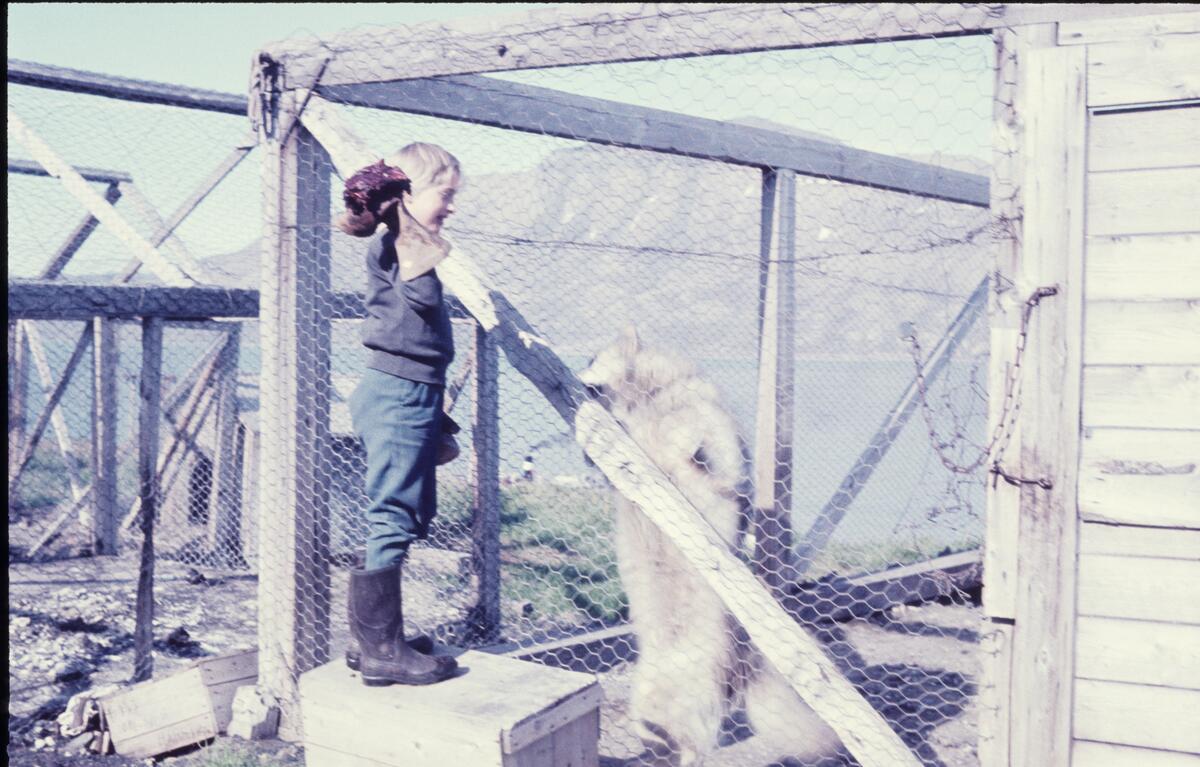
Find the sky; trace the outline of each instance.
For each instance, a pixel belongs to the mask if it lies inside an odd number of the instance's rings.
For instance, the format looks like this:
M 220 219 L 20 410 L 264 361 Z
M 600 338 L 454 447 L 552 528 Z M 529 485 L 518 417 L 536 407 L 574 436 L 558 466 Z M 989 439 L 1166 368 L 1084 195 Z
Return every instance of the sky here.
M 555 6 L 545 3 L 135 3 L 7 3 L 8 57 L 120 76 L 163 81 L 227 92 L 244 92 L 253 52 L 268 43 L 296 36 L 324 36 L 359 26 L 390 26 L 486 15 L 514 14 L 529 9 Z
M 851 46 L 497 73 L 488 76 L 728 122 L 744 119 L 819 135 L 871 151 L 928 158 L 950 155 L 986 162 L 990 153 L 991 50 L 985 38 L 968 37 L 887 45 Z M 554 8 L 548 3 L 381 4 L 261 3 L 195 4 L 32 3 L 7 5 L 9 58 L 239 94 L 245 94 L 252 55 L 265 44 L 295 36 L 322 37 L 361 26 L 391 26 L 485 15 L 514 15 L 533 8 Z M 139 105 L 17 86 L 9 89 L 9 106 L 65 158 L 77 165 L 115 168 L 135 174 L 141 191 L 163 215 L 177 206 L 238 142 L 247 125 L 245 118 Z M 351 123 L 368 144 L 386 153 L 413 139 L 451 146 L 471 174 L 525 172 L 558 150 L 580 142 L 371 110 L 350 110 Z M 255 188 L 255 162 L 246 162 L 180 227 L 180 236 L 203 252 L 232 252 L 256 233 L 254 206 L 238 200 Z M 29 203 L 8 217 L 20 232 L 8 238 L 32 244 L 54 226 L 66 233 L 74 225 L 73 200 L 52 203 L 45 179 L 17 179 Z M 21 148 L 10 146 L 10 156 L 23 154 Z M 102 236 L 88 246 L 101 250 Z

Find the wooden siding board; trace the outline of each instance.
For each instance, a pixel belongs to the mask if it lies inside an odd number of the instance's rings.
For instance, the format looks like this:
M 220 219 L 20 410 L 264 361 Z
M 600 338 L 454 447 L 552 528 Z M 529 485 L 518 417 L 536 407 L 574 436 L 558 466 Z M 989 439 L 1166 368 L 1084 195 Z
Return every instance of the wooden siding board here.
M 1084 340 L 1084 363 L 1088 365 L 1200 365 L 1200 299 L 1194 301 L 1164 300 L 1153 302 L 1128 302 L 1092 301 L 1088 303 Z
M 1192 753 L 1200 751 L 1200 691 L 1080 679 L 1077 684 L 1074 730 L 1076 738 Z
M 1189 754 L 1178 752 L 1149 749 L 1083 740 L 1076 740 L 1073 749 L 1072 767 L 1200 767 L 1200 754 Z
M 1079 503 L 1080 515 L 1085 520 L 1150 526 L 1200 529 L 1200 431 L 1165 431 L 1122 429 L 1087 428 L 1084 435 L 1081 452 Z
M 1170 34 L 1186 34 L 1200 32 L 1200 11 L 1124 18 L 1102 18 L 1082 20 L 1064 20 L 1058 24 L 1058 45 L 1107 43 Z
M 1092 366 L 1084 369 L 1083 405 L 1083 420 L 1086 427 L 1115 427 L 1200 430 L 1200 366 Z
M 1088 236 L 1094 236 L 1196 232 L 1200 223 L 1196 203 L 1200 196 L 1200 166 L 1091 173 L 1088 177 Z
M 1188 529 L 1153 527 L 1085 522 L 1081 527 L 1080 554 L 1099 554 L 1119 556 L 1135 556 L 1166 559 L 1200 560 L 1200 529 Z
M 1185 108 L 1154 109 L 1093 115 L 1089 125 L 1088 171 L 1093 172 L 1146 169 L 1200 165 L 1200 105 Z
M 1179 234 L 1090 237 L 1087 246 L 1086 277 L 1088 301 L 1127 300 L 1150 301 L 1177 299 L 1200 300 L 1200 233 Z
M 1078 612 L 1080 616 L 1107 617 L 1186 624 L 1200 624 L 1200 561 L 1088 554 L 1079 556 L 1079 581 Z
M 1200 626 L 1094 617 L 1083 617 L 1079 619 L 1076 659 L 1076 678 L 1122 682 L 1200 690 Z
M 1088 106 L 1093 108 L 1130 104 L 1143 104 L 1200 98 L 1200 68 L 1195 65 L 1200 59 L 1200 35 L 1173 35 L 1153 38 L 1088 46 Z

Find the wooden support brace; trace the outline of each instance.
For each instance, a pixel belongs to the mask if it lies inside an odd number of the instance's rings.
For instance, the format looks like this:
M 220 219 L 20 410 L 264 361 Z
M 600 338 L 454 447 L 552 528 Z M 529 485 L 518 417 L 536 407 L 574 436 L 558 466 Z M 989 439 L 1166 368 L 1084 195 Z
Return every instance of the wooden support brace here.
M 231 565 L 244 564 L 241 548 L 241 505 L 237 455 L 236 432 L 239 419 L 237 396 L 237 375 L 241 333 L 238 323 L 231 323 L 218 363 L 215 399 L 217 408 L 216 427 L 216 440 L 209 513 L 208 548 L 215 555 L 225 560 Z
M 74 255 L 81 247 L 99 224 L 99 220 L 93 215 L 89 213 L 71 234 L 67 240 L 39 275 L 41 279 L 50 280 L 57 278 Z M 109 183 L 103 199 L 111 205 L 115 205 L 122 193 L 119 183 Z
M 69 429 L 60 408 L 51 408 L 51 422 L 72 492 L 73 499 L 78 499 L 84 490 L 75 462 L 76 458 Z M 48 401 L 57 387 L 36 325 L 31 322 L 25 322 L 24 329 L 31 352 Z M 74 371 L 64 371 L 65 376 Z
M 332 458 L 329 423 L 332 389 L 330 372 L 332 301 L 329 230 L 331 206 L 330 166 L 325 150 L 296 120 L 298 102 L 289 94 L 280 103 L 280 123 L 291 126 L 275 134 L 288 140 L 264 140 L 262 168 L 266 224 L 260 298 L 260 345 L 263 351 L 260 380 L 258 500 L 258 556 L 260 593 L 270 594 L 259 622 L 259 687 L 280 701 L 280 738 L 300 738 L 301 725 L 297 681 L 300 674 L 327 661 L 330 654 L 332 589 L 329 566 L 330 489 L 326 474 Z
M 215 386 L 205 389 L 198 404 L 194 421 L 188 429 L 179 432 L 181 442 L 185 444 L 194 442 L 211 414 L 216 410 L 218 401 Z M 178 453 L 164 465 L 160 475 L 160 496 L 165 499 L 170 497 L 173 490 L 179 480 L 190 475 L 186 452 Z M 207 458 L 203 452 L 193 451 L 201 459 Z M 132 518 L 137 519 L 136 513 Z
M 163 474 L 183 442 L 194 441 L 188 434 L 189 427 L 197 412 L 201 397 L 209 385 L 220 359 L 220 354 L 212 356 L 205 365 L 181 408 L 182 416 L 167 448 L 159 457 L 157 463 L 157 472 L 158 482 L 162 481 Z M 122 529 L 128 529 L 138 519 L 141 501 L 139 496 L 133 503 L 123 519 L 121 525 Z
M 792 472 L 795 413 L 794 392 L 795 328 L 795 172 L 788 170 L 764 170 L 763 174 L 760 238 L 759 333 L 758 382 L 754 452 L 755 569 L 778 599 L 782 598 L 784 586 L 795 581 L 792 542 Z
M 17 140 L 49 174 L 60 179 L 69 193 L 82 203 L 89 212 L 105 225 L 142 260 L 168 285 L 179 286 L 189 286 L 197 284 L 195 280 L 167 259 L 140 235 L 113 206 L 91 188 L 86 180 L 56 153 L 10 109 L 7 120 L 9 135 Z
M 168 241 L 176 243 L 182 249 L 182 243 L 171 235 L 183 222 L 240 163 L 254 147 L 253 143 L 244 142 L 224 158 L 214 171 L 199 184 L 195 191 L 176 208 L 166 220 L 161 219 L 145 199 L 144 211 L 150 214 L 149 218 L 156 226 L 156 230 L 150 238 L 150 243 L 157 247 Z M 135 258 L 127 264 L 118 278 L 118 283 L 126 283 L 135 275 L 140 268 L 142 262 Z M 207 276 L 206 281 L 212 283 L 211 276 Z
M 499 409 L 499 378 L 497 350 L 491 337 L 476 325 L 473 355 L 475 382 L 472 470 L 473 475 L 472 560 L 478 580 L 478 594 L 472 617 L 472 628 L 480 639 L 493 642 L 499 631 L 501 617 L 500 576 Z
M 155 205 L 144 195 L 135 183 L 130 182 L 124 186 L 125 196 L 129 204 L 136 213 L 136 221 L 147 242 L 156 248 L 161 253 L 202 284 L 210 284 L 211 280 L 204 270 L 202 265 L 190 254 L 182 240 L 166 229 L 165 222 Z M 135 257 L 129 262 L 115 281 L 118 284 L 127 283 L 138 270 L 142 261 Z
M 863 767 L 898 767 L 920 763 L 891 728 L 841 674 L 814 639 L 792 619 L 747 568 L 726 547 L 721 538 L 603 407 L 585 399 L 583 386 L 543 338 L 539 336 L 504 295 L 484 285 L 469 258 L 456 250 L 437 267 L 446 289 L 455 294 L 496 342 L 517 370 L 530 379 L 576 433 L 580 445 L 620 493 L 636 504 L 672 541 L 708 587 L 712 588 L 769 662 L 808 705 L 825 720 Z M 306 128 L 323 144 L 344 176 L 376 159 L 332 107 L 313 98 L 301 118 Z
M 9 374 L 11 383 L 8 392 L 8 454 L 12 456 L 17 455 L 26 440 L 26 428 L 28 401 L 28 347 L 20 320 L 14 319 L 10 316 L 8 323 L 8 358 Z M 11 485 L 8 497 L 12 497 Z
M 119 548 L 118 535 L 119 512 L 118 501 L 119 458 L 116 444 L 118 433 L 118 408 L 117 383 L 119 356 L 116 322 L 105 317 L 98 317 L 91 321 L 94 355 L 93 359 L 92 480 L 93 489 L 92 542 L 97 554 L 116 554 Z
M 843 479 L 834 495 L 819 512 L 797 549 L 795 569 L 797 577 L 807 572 L 812 566 L 817 556 L 822 552 L 852 503 L 899 436 L 904 426 L 919 405 L 923 395 L 920 385 L 922 378 L 927 385 L 936 378 L 947 365 L 953 353 L 974 323 L 985 312 L 989 279 L 984 276 L 923 364 L 920 378 L 915 376 L 858 458 L 851 470 Z
M 9 481 L 9 496 L 13 496 L 34 454 L 42 436 L 53 415 L 61 416 L 57 409 L 75 368 L 83 357 L 91 343 L 91 329 L 85 327 L 59 379 L 49 394 L 46 405 L 43 409 L 14 461 L 10 464 Z M 23 332 L 22 324 L 28 324 L 19 322 L 17 333 Z M 78 499 L 80 493 L 73 492 L 73 498 Z

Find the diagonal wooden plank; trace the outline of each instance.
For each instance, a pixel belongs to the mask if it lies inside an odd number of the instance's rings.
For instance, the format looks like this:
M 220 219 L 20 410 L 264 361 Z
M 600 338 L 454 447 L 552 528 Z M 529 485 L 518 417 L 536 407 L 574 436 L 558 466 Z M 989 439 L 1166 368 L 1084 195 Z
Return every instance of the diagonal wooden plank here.
M 922 379 L 927 384 L 938 376 L 948 363 L 957 347 L 978 318 L 986 311 L 989 279 L 985 275 L 922 366 L 920 378 L 914 378 L 840 484 L 834 495 L 820 511 L 797 547 L 795 568 L 797 577 L 806 573 L 823 550 L 852 503 L 895 442 L 923 396 L 920 385 Z
M 172 234 L 173 230 L 166 229 L 164 220 L 154 205 L 133 182 L 123 187 L 126 198 L 140 219 L 142 231 L 152 233 L 147 235 L 147 242 L 201 283 L 210 285 L 212 280 L 206 273 L 203 267 L 190 253 L 182 241 Z M 135 256 L 126 266 L 117 280 L 118 284 L 126 282 L 140 269 L 142 261 Z
M 75 455 L 72 444 L 70 433 L 60 408 L 50 408 L 50 420 L 54 430 L 59 450 L 64 462 L 65 468 L 72 491 L 72 497 L 78 500 L 84 490 L 75 462 Z M 37 370 L 48 399 L 58 387 L 56 383 L 35 323 L 25 322 L 24 329 Z M 66 379 L 72 371 L 66 370 L 61 381 L 65 388 Z M 82 341 L 75 346 L 77 353 L 82 345 Z M 72 358 L 77 364 L 78 358 L 73 354 Z
M 78 364 L 90 346 L 92 335 L 90 327 L 85 326 L 84 330 L 76 344 L 62 374 L 50 392 L 46 404 L 33 428 L 28 435 L 16 460 L 10 464 L 9 479 L 9 496 L 12 497 L 21 479 L 35 452 L 40 439 L 53 416 L 57 415 L 57 419 L 61 419 L 61 415 L 58 411 L 58 406 L 73 373 Z M 81 493 L 75 491 L 74 498 L 80 497 Z M 24 332 L 20 328 L 17 333 Z
M 9 135 L 21 144 L 49 174 L 59 179 L 70 193 L 104 224 L 142 260 L 146 262 L 159 278 L 169 285 L 178 286 L 192 286 L 197 281 L 168 260 L 144 239 L 124 218 L 115 208 L 89 186 L 88 182 L 66 162 L 10 109 L 6 119 Z
M 253 143 L 244 142 L 233 150 L 197 187 L 193 193 L 187 198 L 164 220 L 159 220 L 157 229 L 150 239 L 151 244 L 157 247 L 166 242 L 183 222 L 240 163 L 254 147 Z M 128 282 L 140 268 L 142 262 L 134 258 L 122 271 L 118 281 L 122 283 Z
M 575 431 L 577 440 L 617 490 L 636 504 L 674 543 L 707 586 L 713 589 L 770 663 L 805 702 L 825 720 L 863 767 L 897 767 L 919 764 L 914 755 L 824 653 L 817 641 L 793 620 L 748 569 L 726 547 L 722 539 L 604 408 L 586 398 L 578 378 L 503 294 L 485 285 L 469 257 L 458 251 L 438 265 L 439 276 L 448 290 L 454 292 L 517 369 L 530 380 Z M 344 177 L 377 158 L 328 103 L 314 112 L 310 106 L 300 117 L 308 131 L 320 141 Z
M 182 414 L 167 449 L 158 456 L 156 472 L 157 482 L 161 483 L 164 474 L 182 444 L 192 442 L 195 438 L 189 436 L 189 431 L 203 395 L 206 391 L 221 358 L 219 353 L 212 356 L 205 365 L 181 408 Z M 141 497 L 134 500 L 121 523 L 121 529 L 128 529 L 139 519 L 141 508 Z M 224 344 L 224 338 L 220 343 Z
M 57 278 L 74 255 L 82 246 L 99 224 L 99 220 L 89 213 L 69 236 L 66 242 L 59 250 L 43 270 L 38 278 L 46 280 L 52 280 Z M 118 183 L 110 183 L 106 190 L 104 199 L 113 206 L 120 199 L 122 192 Z

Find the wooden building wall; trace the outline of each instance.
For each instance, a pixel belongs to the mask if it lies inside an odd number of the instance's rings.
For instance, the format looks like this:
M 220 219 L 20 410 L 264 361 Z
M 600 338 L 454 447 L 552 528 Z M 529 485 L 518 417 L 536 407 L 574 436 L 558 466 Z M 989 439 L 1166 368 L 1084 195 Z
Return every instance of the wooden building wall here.
M 1016 363 L 1022 388 L 1010 449 L 998 459 L 1012 481 L 989 484 L 979 755 L 983 767 L 1124 767 L 1200 767 L 1200 12 L 1181 6 L 1178 13 L 1116 19 L 1075 17 L 1066 10 L 1057 20 L 999 30 L 993 212 L 1013 224 L 1013 238 L 996 254 L 1001 290 L 992 304 L 992 425 L 1012 412 L 1002 394 Z M 1026 300 L 1042 294 L 1029 315 L 1023 360 L 1017 354 Z
M 1200 77 L 1200 34 L 1166 34 L 1119 41 L 1120 27 L 1089 29 L 1069 43 L 1086 45 L 1088 118 L 1087 127 L 1081 430 L 1078 489 L 1079 520 L 1071 763 L 1080 767 L 1120 765 L 1200 765 L 1200 105 L 1194 101 Z

